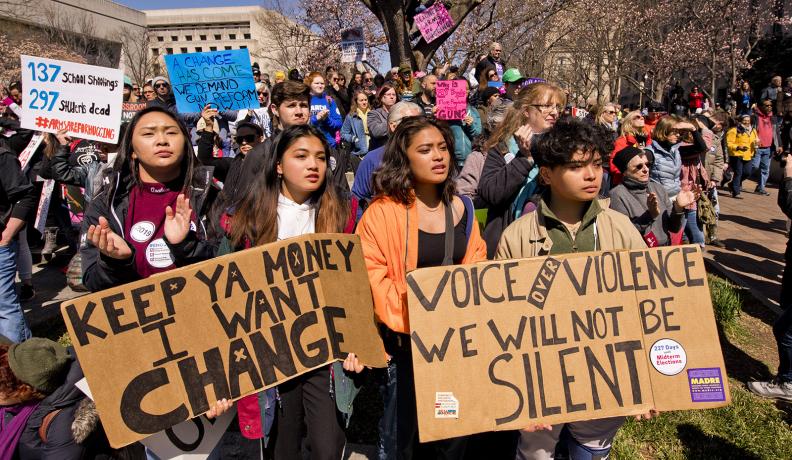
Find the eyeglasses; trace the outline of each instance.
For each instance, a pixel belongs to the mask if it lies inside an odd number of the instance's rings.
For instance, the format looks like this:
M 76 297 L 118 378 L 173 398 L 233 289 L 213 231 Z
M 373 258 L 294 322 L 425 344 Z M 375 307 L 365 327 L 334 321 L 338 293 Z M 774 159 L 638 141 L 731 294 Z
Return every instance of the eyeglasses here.
M 610 114 L 615 114 L 618 112 L 611 110 L 607 110 L 609 111 L 605 111 L 605 113 Z
M 265 92 L 258 92 L 258 95 L 261 96 L 265 97 L 265 98 L 269 96 L 269 93 Z
M 644 169 L 650 169 L 651 166 L 650 163 L 642 163 L 634 165 L 634 169 L 637 171 L 640 171 Z
M 152 90 L 146 90 L 142 92 L 144 93 L 142 94 L 153 94 L 156 92 Z
M 562 105 L 553 104 L 530 104 L 530 106 L 540 110 L 542 114 L 547 114 L 551 112 L 555 109 L 556 112 L 560 113 L 563 109 Z
M 639 119 L 641 120 L 645 119 L 645 117 L 641 115 L 637 115 L 632 118 L 637 120 Z
M 367 82 L 373 81 L 372 80 L 372 78 L 364 78 L 363 80 Z
M 159 83 L 154 85 L 155 88 L 167 88 L 169 85 L 166 83 Z
M 332 78 L 331 81 L 337 81 L 340 79 L 336 78 Z
M 236 142 L 238 145 L 242 145 L 243 143 L 252 144 L 256 141 L 256 136 L 252 134 L 250 135 L 242 136 L 238 136 L 235 138 Z

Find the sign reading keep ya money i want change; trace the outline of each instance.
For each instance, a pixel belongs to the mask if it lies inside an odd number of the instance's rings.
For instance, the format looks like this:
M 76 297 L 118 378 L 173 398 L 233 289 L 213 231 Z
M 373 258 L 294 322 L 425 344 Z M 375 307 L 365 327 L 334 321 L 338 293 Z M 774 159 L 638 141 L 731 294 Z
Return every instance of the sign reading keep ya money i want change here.
M 26 129 L 54 133 L 65 128 L 70 135 L 80 138 L 114 143 L 118 141 L 123 94 L 123 74 L 122 70 L 50 59 L 21 55 L 21 64 L 23 95 L 21 126 Z
M 119 448 L 208 411 L 211 402 L 224 398 L 232 400 L 271 387 L 336 360 L 343 360 L 350 351 L 356 353 L 364 364 L 375 367 L 385 366 L 385 352 L 375 325 L 370 289 L 359 238 L 353 235 L 315 234 L 257 247 L 152 276 L 147 279 L 81 297 L 63 305 L 61 310 L 111 445 Z
M 730 403 L 729 389 L 700 249 L 694 245 L 630 251 L 611 251 L 492 262 L 473 265 L 419 269 L 408 274 L 408 296 L 420 440 L 424 442 L 489 431 L 519 429 L 538 423 L 550 424 L 645 413 L 653 408 L 662 411 L 721 407 Z

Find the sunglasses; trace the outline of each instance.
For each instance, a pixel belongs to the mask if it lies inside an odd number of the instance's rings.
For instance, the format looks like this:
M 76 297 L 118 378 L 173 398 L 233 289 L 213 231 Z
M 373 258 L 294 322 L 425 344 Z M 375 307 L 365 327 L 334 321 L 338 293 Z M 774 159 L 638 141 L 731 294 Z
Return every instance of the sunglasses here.
M 331 81 L 337 81 L 340 79 L 336 78 L 332 78 Z
M 608 111 L 604 112 L 606 113 L 611 114 L 615 114 L 618 112 L 610 110 Z
M 363 80 L 369 82 L 373 80 L 372 78 L 366 78 Z
M 644 163 L 636 164 L 634 167 L 636 171 L 639 171 L 645 169 L 643 168 L 650 169 L 652 164 L 644 162 L 646 163 Z
M 237 136 L 235 139 L 238 145 L 242 145 L 243 143 L 252 144 L 256 141 L 256 136 L 252 134 L 251 135 L 241 136 Z
M 142 92 L 144 93 L 142 94 L 152 94 L 156 92 L 152 90 L 146 90 Z
M 265 92 L 258 92 L 258 95 L 261 96 L 265 97 L 265 98 L 269 96 L 269 93 Z
M 641 120 L 645 119 L 645 117 L 641 115 L 638 115 L 632 118 L 637 119 L 641 119 Z
M 169 85 L 165 83 L 159 83 L 154 85 L 155 88 L 167 88 Z

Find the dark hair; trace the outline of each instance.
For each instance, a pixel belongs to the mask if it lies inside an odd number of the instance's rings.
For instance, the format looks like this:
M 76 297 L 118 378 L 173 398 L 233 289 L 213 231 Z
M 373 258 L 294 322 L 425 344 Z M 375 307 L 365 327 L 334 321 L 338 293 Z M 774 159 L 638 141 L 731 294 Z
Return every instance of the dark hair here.
M 375 102 L 377 107 L 381 107 L 382 105 L 381 99 L 389 90 L 393 90 L 396 95 L 396 102 L 399 102 L 400 99 L 399 94 L 395 86 L 389 83 L 386 83 L 379 87 L 376 93 L 375 98 Z
M 373 77 L 373 82 L 376 87 L 380 87 L 384 85 L 385 83 L 385 77 L 380 74 L 378 74 Z
M 121 181 L 127 183 L 127 190 L 140 183 L 137 161 L 132 158 L 133 148 L 133 138 L 135 129 L 141 118 L 149 113 L 163 113 L 175 121 L 184 138 L 183 152 L 180 177 L 183 182 L 183 190 L 186 191 L 192 180 L 197 164 L 197 160 L 193 148 L 189 131 L 176 115 L 165 108 L 154 105 L 146 108 L 136 113 L 134 117 L 129 123 L 124 132 L 112 170 L 108 172 L 112 178 L 117 171 Z M 112 206 L 112 193 L 107 193 L 108 204 Z M 110 179 L 108 186 L 115 187 L 114 179 Z
M 445 181 L 438 185 L 442 201 L 446 204 L 450 204 L 456 191 L 454 178 L 457 172 L 456 162 L 454 156 L 454 140 L 453 135 L 445 123 L 429 119 L 421 115 L 404 118 L 400 123 L 386 145 L 381 164 L 373 175 L 372 180 L 375 196 L 387 196 L 403 204 L 410 205 L 414 200 L 414 190 L 413 175 L 407 155 L 407 151 L 415 136 L 425 129 L 433 127 L 440 131 L 446 143 L 450 155 L 449 172 Z
M 291 100 L 304 100 L 310 104 L 310 88 L 303 83 L 298 81 L 287 80 L 276 84 L 272 88 L 270 94 L 270 103 L 278 107 L 285 102 Z
M 272 154 L 265 157 L 265 162 L 260 173 L 251 186 L 251 190 L 240 203 L 233 218 L 230 235 L 232 243 L 236 248 L 248 242 L 254 246 L 274 242 L 277 238 L 277 210 L 278 200 L 281 190 L 282 179 L 277 172 L 277 166 L 281 161 L 287 149 L 299 139 L 305 137 L 315 137 L 322 143 L 326 156 L 330 157 L 330 148 L 323 134 L 315 127 L 308 125 L 296 125 L 284 129 L 275 140 Z M 349 202 L 344 199 L 332 181 L 332 172 L 328 164 L 323 184 L 320 189 L 315 192 L 313 197 L 317 198 L 315 220 L 315 230 L 319 233 L 335 233 L 343 231 L 350 214 Z
M 612 141 L 605 137 L 607 133 L 582 120 L 575 118 L 568 118 L 557 121 L 553 127 L 538 137 L 535 146 L 534 159 L 538 165 L 552 168 L 569 164 L 576 152 L 583 152 L 587 159 L 598 155 L 602 156 L 609 155 L 612 149 Z
M 12 83 L 7 87 L 9 94 L 10 92 L 10 91 L 15 89 L 19 91 L 21 94 L 22 90 L 22 85 L 21 81 L 16 81 Z

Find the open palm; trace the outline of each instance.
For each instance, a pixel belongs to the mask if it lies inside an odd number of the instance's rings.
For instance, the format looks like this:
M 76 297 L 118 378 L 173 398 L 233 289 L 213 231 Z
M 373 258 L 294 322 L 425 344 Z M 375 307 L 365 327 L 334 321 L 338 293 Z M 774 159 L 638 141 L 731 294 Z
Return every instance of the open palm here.
M 192 210 L 189 203 L 189 199 L 183 194 L 179 194 L 176 201 L 175 210 L 169 206 L 166 207 L 166 215 L 164 225 L 164 234 L 168 242 L 172 244 L 178 244 L 183 242 L 189 232 L 192 214 Z

